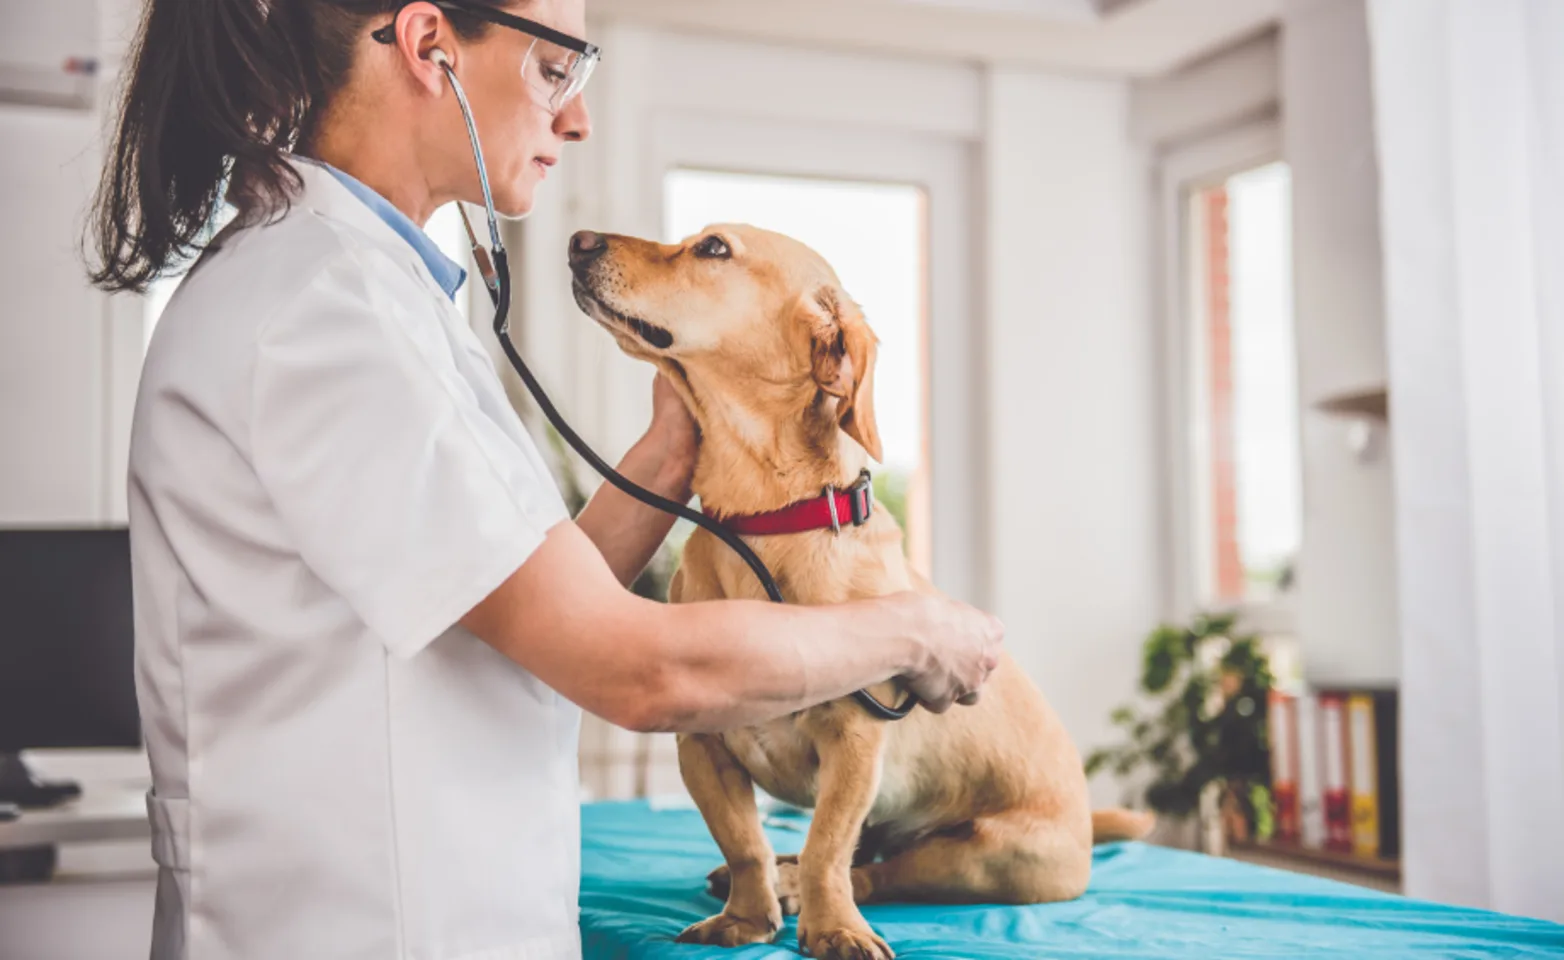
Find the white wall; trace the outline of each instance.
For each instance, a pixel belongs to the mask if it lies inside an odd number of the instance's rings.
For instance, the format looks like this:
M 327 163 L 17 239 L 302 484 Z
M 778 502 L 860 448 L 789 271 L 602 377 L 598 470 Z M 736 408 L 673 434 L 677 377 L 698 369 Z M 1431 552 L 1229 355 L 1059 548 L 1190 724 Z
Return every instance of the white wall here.
M 113 101 L 105 86 L 96 111 L 0 104 L 0 210 L 4 210 L 5 230 L 0 233 L 0 288 L 6 291 L 0 315 L 0 524 L 91 524 L 125 520 L 125 475 L 128 423 L 140 350 L 139 312 L 132 306 L 126 323 L 126 303 L 99 294 L 87 284 L 80 248 L 85 211 L 98 178 L 102 149 L 99 135 L 102 110 Z M 96 34 L 106 77 L 112 79 L 138 5 L 131 0 L 101 0 Z
M 1129 125 L 1133 140 L 1164 150 L 1207 137 L 1246 122 L 1273 116 L 1280 102 L 1279 37 L 1277 32 L 1268 32 L 1171 74 L 1132 82 Z
M 0 523 L 79 523 L 99 519 L 105 505 L 105 441 L 104 298 L 85 285 L 77 249 L 80 200 L 89 194 L 100 156 L 93 143 L 97 119 L 89 112 L 0 104 L 0 207 L 6 211 L 6 228 L 0 235 L 0 282 L 7 293 L 0 311 L 0 451 Z
M 1147 159 L 1128 139 L 1129 86 L 1123 81 L 1072 79 L 1000 68 L 989 75 L 986 127 L 987 281 L 989 304 L 989 410 L 993 607 L 1007 624 L 1010 650 L 1046 693 L 1083 751 L 1119 739 L 1107 719 L 1112 708 L 1134 696 L 1142 641 L 1161 613 L 1154 415 L 1155 360 L 1149 306 Z M 1092 785 L 1097 802 L 1118 802 L 1118 785 L 1104 775 Z
M 1281 53 L 1285 150 L 1293 173 L 1295 310 L 1303 416 L 1304 530 L 1298 570 L 1300 650 L 1308 679 L 1320 683 L 1392 683 L 1399 675 L 1392 471 L 1388 452 L 1360 464 L 1346 442 L 1347 423 L 1310 409 L 1315 402 L 1339 392 L 1386 384 L 1386 363 L 1377 168 L 1366 17 L 1362 0 L 1291 0 L 1286 4 Z

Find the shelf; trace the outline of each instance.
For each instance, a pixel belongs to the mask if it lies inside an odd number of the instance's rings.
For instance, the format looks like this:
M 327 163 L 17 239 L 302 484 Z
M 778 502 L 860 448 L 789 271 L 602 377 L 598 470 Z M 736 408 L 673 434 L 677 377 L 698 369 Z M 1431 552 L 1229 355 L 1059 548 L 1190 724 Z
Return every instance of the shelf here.
M 1327 414 L 1346 417 L 1368 418 L 1387 422 L 1389 418 L 1388 401 L 1388 391 L 1384 386 L 1360 390 L 1348 391 L 1332 395 L 1313 404 L 1314 409 Z
M 1369 874 L 1380 878 L 1399 882 L 1401 875 L 1400 860 L 1365 857 L 1357 854 L 1286 844 L 1229 840 L 1228 845 L 1231 850 L 1273 857 L 1279 859 Z

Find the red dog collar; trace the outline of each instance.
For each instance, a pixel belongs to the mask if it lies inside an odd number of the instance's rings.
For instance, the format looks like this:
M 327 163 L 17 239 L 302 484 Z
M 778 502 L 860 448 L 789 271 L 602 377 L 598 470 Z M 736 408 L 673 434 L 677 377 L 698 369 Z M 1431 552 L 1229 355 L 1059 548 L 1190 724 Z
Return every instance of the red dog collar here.
M 777 511 L 719 519 L 709 511 L 703 511 L 735 534 L 750 536 L 781 535 L 829 528 L 839 533 L 843 526 L 860 526 L 868 521 L 873 511 L 872 477 L 865 469 L 852 486 L 843 491 L 828 485 L 821 496 L 794 503 Z

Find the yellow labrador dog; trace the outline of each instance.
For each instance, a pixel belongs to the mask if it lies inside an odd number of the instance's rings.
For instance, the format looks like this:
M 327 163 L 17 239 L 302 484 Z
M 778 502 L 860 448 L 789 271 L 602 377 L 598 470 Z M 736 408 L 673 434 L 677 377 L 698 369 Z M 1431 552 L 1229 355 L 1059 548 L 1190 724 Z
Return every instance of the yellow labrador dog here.
M 1150 817 L 1125 811 L 1090 812 L 1081 759 L 1054 712 L 1021 670 L 1005 657 L 977 704 L 937 715 L 918 709 L 899 723 L 878 720 L 849 698 L 759 726 L 679 739 L 682 775 L 728 864 L 711 876 L 713 892 L 727 897 L 724 911 L 685 930 L 681 941 L 734 946 L 772 940 L 786 912 L 799 911 L 799 943 L 816 958 L 892 958 L 892 952 L 864 920 L 856 904 L 898 900 L 1024 904 L 1075 898 L 1088 886 L 1093 840 L 1135 838 L 1150 831 Z M 674 245 L 584 232 L 572 238 L 570 254 L 577 303 L 612 334 L 625 353 L 656 365 L 680 391 L 703 435 L 693 486 L 706 511 L 719 518 L 751 517 L 819 497 L 827 485 L 846 490 L 880 451 L 873 407 L 876 337 L 826 261 L 795 240 L 751 227 L 723 225 Z M 825 604 L 913 589 L 933 590 L 907 567 L 896 520 L 879 510 L 858 526 L 748 538 L 792 603 Z M 673 602 L 765 597 L 755 577 L 734 553 L 704 530 L 690 538 L 672 586 Z M 756 782 L 771 796 L 816 810 L 802 855 L 778 862 L 763 832 L 753 792 Z M 898 702 L 904 693 L 893 683 L 871 691 L 883 704 Z

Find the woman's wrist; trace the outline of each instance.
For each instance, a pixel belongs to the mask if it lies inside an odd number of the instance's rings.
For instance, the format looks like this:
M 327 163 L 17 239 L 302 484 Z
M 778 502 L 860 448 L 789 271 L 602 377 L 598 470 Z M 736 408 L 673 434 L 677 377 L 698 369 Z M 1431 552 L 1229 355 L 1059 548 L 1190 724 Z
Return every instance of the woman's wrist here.
M 683 454 L 653 430 L 644 435 L 626 455 L 619 470 L 630 479 L 659 495 L 683 503 L 690 499 L 690 484 L 694 463 L 693 456 Z
M 649 479 L 657 493 L 683 503 L 691 498 L 690 485 L 693 476 L 698 448 L 681 441 L 679 437 L 659 430 L 655 424 L 636 444 L 635 452 L 649 465 Z
M 926 634 L 926 619 L 920 611 L 926 601 L 921 595 L 909 592 L 890 595 L 873 601 L 876 608 L 872 613 L 881 619 L 894 643 L 896 676 L 906 676 L 922 673 L 931 667 L 932 657 Z

